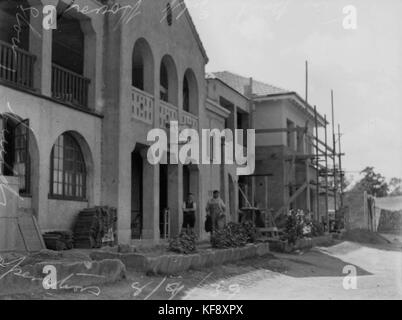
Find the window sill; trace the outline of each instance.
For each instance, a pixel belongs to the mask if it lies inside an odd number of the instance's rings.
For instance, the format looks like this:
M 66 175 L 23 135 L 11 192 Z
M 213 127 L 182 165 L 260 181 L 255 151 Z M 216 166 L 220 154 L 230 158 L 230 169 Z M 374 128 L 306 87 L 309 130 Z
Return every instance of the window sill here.
M 88 202 L 88 199 L 82 198 L 69 197 L 53 195 L 48 195 L 48 199 L 51 200 L 69 201 L 76 202 Z
M 32 194 L 29 194 L 21 193 L 19 194 L 21 198 L 32 198 Z

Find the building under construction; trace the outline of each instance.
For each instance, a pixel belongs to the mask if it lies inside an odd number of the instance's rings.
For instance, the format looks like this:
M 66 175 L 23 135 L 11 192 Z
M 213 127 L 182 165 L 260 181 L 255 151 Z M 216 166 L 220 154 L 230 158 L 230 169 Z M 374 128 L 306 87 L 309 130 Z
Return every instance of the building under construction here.
M 343 175 L 341 161 L 341 153 L 340 134 L 335 134 L 334 126 L 332 120 L 332 134 L 329 133 L 327 117 L 322 115 L 295 92 L 285 90 L 257 81 L 228 72 L 217 72 L 214 77 L 242 95 L 248 98 L 250 106 L 248 115 L 239 115 L 248 118 L 249 127 L 256 130 L 256 169 L 254 175 L 250 176 L 239 177 L 239 208 L 258 208 L 267 212 L 271 212 L 276 221 L 280 222 L 280 218 L 291 209 L 300 209 L 312 213 L 315 219 L 325 224 L 328 231 L 328 225 L 334 225 L 329 221 L 335 221 L 335 214 L 342 205 L 342 193 Z

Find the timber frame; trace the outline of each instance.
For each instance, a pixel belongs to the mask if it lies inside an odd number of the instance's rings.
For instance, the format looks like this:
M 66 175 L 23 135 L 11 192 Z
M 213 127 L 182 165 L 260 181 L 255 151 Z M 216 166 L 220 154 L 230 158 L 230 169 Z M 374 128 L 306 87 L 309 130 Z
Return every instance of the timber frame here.
M 330 225 L 329 197 L 333 197 L 334 201 L 334 210 L 335 212 L 343 206 L 343 185 L 344 173 L 342 170 L 342 162 L 341 160 L 344 155 L 341 151 L 340 133 L 338 131 L 338 151 L 336 147 L 335 132 L 333 135 L 333 147 L 329 146 L 328 132 L 327 128 L 328 124 L 326 116 L 324 116 L 324 128 L 325 136 L 324 141 L 320 139 L 318 128 L 318 115 L 316 107 L 314 107 L 314 134 L 308 133 L 308 121 L 304 127 L 260 129 L 255 130 L 255 134 L 283 133 L 296 132 L 307 138 L 307 141 L 311 144 L 313 152 L 310 154 L 303 154 L 293 151 L 291 155 L 285 156 L 281 159 L 285 162 L 285 186 L 289 186 L 296 187 L 296 189 L 285 204 L 278 210 L 274 213 L 274 219 L 288 212 L 292 203 L 294 203 L 303 193 L 306 189 L 306 202 L 308 211 L 312 210 L 310 203 L 310 190 L 315 188 L 317 196 L 315 203 L 315 218 L 319 220 L 320 214 L 320 206 L 319 202 L 320 196 L 325 196 L 325 205 L 324 214 L 327 226 Z M 291 177 L 295 172 L 296 168 L 296 164 L 303 164 L 306 169 L 306 177 L 304 181 L 301 185 L 296 185 L 291 181 Z M 315 172 L 315 181 L 311 179 L 310 168 Z M 338 208 L 337 195 L 340 199 Z M 332 160 L 332 165 L 328 164 Z M 337 130 L 340 131 L 339 125 Z

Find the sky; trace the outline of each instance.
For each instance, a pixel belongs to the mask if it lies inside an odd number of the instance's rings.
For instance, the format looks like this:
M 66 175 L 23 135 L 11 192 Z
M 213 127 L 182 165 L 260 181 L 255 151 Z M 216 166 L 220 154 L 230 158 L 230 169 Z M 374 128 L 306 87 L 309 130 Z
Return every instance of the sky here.
M 343 166 L 349 179 L 357 179 L 358 173 L 367 166 L 372 166 L 387 178 L 402 177 L 402 19 L 402 0 L 330 0 L 187 0 L 186 2 L 210 60 L 207 66 L 207 72 L 227 70 L 293 91 L 305 97 L 305 60 L 309 61 L 309 103 L 317 106 L 320 113 L 331 117 L 331 89 L 334 89 L 335 123 L 341 125 L 343 160 Z M 351 5 L 356 9 L 356 29 L 344 28 L 351 25 L 350 11 L 343 12 L 344 8 Z

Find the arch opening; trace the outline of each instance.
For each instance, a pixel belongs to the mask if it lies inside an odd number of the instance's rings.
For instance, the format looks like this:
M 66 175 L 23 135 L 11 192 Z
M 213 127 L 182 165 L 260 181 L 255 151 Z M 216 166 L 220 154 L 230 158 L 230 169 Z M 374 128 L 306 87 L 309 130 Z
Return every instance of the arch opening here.
M 151 48 L 145 39 L 141 38 L 142 39 L 137 40 L 134 46 L 132 57 L 132 86 L 136 88 L 151 94 L 154 94 L 154 62 Z
M 190 69 L 187 69 L 184 76 L 183 81 L 183 110 L 190 113 L 198 116 L 199 111 L 198 110 L 198 87 L 196 79 L 194 72 Z
M 160 70 L 160 99 L 173 105 L 178 106 L 178 84 L 177 71 L 176 66 L 171 56 L 165 55 L 161 61 Z

